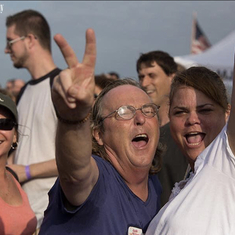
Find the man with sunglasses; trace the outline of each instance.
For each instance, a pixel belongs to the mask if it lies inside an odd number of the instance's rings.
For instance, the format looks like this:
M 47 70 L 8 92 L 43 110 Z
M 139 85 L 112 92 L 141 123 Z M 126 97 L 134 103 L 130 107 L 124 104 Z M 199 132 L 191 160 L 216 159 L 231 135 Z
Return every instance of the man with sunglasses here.
M 59 74 L 60 70 L 56 67 L 51 54 L 51 41 L 50 28 L 44 16 L 38 12 L 33 10 L 26 10 L 7 17 L 6 22 L 7 31 L 6 36 L 7 43 L 6 44 L 5 53 L 9 54 L 15 68 L 24 68 L 28 70 L 32 78 L 23 88 L 18 96 L 17 105 L 19 116 L 19 145 L 14 155 L 8 162 L 14 164 L 9 166 L 16 172 L 18 176 L 23 188 L 27 194 L 32 208 L 36 215 L 38 222 L 38 228 L 39 228 L 43 218 L 44 211 L 48 202 L 48 198 L 47 194 L 52 185 L 53 185 L 58 174 L 55 159 L 55 136 L 57 119 L 51 97 L 51 85 L 55 76 Z
M 159 198 L 161 187 L 156 175 L 149 175 L 158 172 L 160 161 L 153 162 L 154 154 L 158 144 L 159 134 L 158 106 L 152 103 L 146 92 L 141 89 L 136 81 L 128 79 L 119 79 L 112 82 L 103 89 L 93 106 L 95 84 L 94 75 L 96 55 L 96 44 L 95 35 L 93 29 L 88 29 L 86 33 L 86 47 L 83 61 L 79 63 L 73 50 L 60 34 L 54 37 L 63 54 L 68 66 L 54 81 L 52 94 L 53 102 L 57 110 L 58 122 L 56 140 L 56 157 L 59 174 L 59 178 L 49 193 L 49 205 L 46 211 L 40 234 L 81 234 L 86 235 L 97 234 L 108 235 L 143 234 L 154 215 L 158 212 L 160 204 Z M 96 155 L 92 154 L 92 134 L 93 132 L 93 151 Z M 92 124 L 92 132 L 90 128 Z

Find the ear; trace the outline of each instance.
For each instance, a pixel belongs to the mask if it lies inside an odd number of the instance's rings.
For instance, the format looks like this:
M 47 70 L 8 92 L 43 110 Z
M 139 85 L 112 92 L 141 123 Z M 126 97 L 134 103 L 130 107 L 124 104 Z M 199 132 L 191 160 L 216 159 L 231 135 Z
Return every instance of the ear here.
M 231 108 L 231 104 L 228 104 L 227 111 L 226 109 L 225 116 L 226 122 L 227 122 L 230 114 Z
M 93 128 L 92 134 L 93 136 L 96 140 L 99 145 L 103 145 L 102 134 L 99 128 L 95 128 L 94 130 Z
M 32 34 L 28 34 L 27 37 L 28 41 L 28 45 L 29 49 L 33 48 L 35 45 L 37 41 L 37 37 L 36 36 Z
M 18 139 L 17 136 L 17 131 L 15 131 L 14 134 L 13 139 L 13 143 L 16 143 Z
M 174 73 L 169 76 L 170 80 L 170 82 L 172 82 L 175 75 L 175 73 Z

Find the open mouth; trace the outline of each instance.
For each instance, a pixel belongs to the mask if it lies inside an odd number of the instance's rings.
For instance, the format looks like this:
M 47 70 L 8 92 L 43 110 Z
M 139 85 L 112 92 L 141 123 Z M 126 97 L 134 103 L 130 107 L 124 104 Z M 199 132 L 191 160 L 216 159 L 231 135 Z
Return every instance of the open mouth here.
M 138 148 L 142 148 L 142 147 L 146 146 L 149 140 L 148 136 L 146 135 L 148 134 L 139 134 L 135 136 L 132 140 L 133 145 Z
M 155 91 L 151 90 L 146 90 L 147 95 L 148 94 L 151 94 Z
M 205 133 L 199 132 L 193 132 L 186 134 L 185 137 L 187 141 L 188 144 L 191 145 L 196 146 L 200 144 L 204 139 L 205 137 Z

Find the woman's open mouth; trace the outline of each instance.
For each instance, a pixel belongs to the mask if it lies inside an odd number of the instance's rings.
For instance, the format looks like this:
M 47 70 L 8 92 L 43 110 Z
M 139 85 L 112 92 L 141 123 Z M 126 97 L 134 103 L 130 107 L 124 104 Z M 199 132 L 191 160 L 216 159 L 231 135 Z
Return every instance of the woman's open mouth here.
M 201 132 L 193 132 L 186 134 L 185 137 L 186 140 L 188 145 L 195 146 L 199 145 L 204 139 L 206 134 Z

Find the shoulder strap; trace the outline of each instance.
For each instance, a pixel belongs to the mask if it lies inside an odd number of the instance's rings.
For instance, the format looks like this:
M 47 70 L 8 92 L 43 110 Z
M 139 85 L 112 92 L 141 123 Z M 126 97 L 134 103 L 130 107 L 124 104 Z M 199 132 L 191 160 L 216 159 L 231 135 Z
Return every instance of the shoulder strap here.
M 14 172 L 16 171 L 14 171 L 9 167 L 6 166 L 6 169 L 13 175 L 15 179 L 19 182 L 19 179 L 16 173 Z

